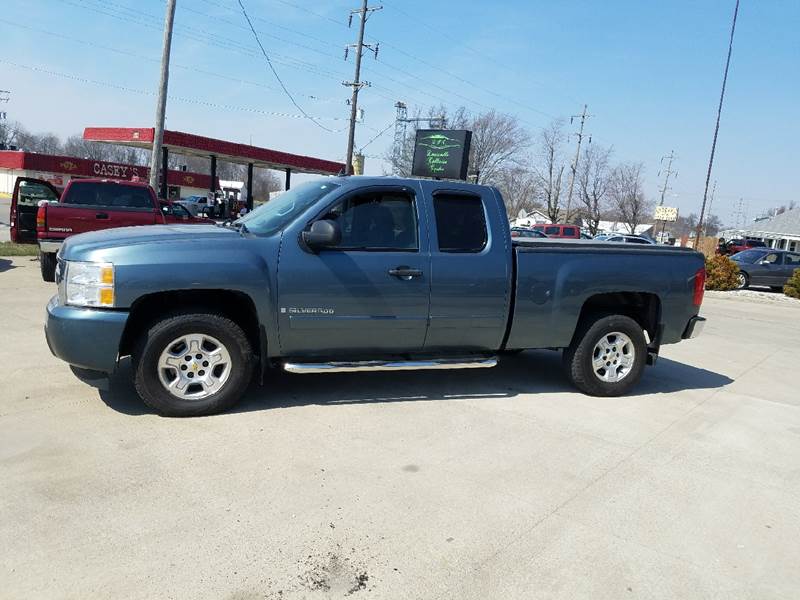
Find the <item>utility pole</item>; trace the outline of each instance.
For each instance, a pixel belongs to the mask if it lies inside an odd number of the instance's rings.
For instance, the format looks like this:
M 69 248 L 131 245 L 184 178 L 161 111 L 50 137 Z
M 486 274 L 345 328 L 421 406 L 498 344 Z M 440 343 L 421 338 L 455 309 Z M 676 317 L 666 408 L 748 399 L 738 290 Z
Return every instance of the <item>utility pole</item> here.
M 663 165 L 664 160 L 668 158 L 668 163 L 667 168 L 665 172 L 665 179 L 664 184 L 661 190 L 661 195 L 660 199 L 659 206 L 663 206 L 666 192 L 669 188 L 668 187 L 668 183 L 670 176 L 674 174 L 677 178 L 677 171 L 672 171 L 671 167 L 674 159 L 674 150 L 672 150 L 669 155 L 663 156 L 661 160 L 661 164 Z
M 724 72 L 717 114 L 705 184 L 704 193 L 700 214 L 697 225 L 694 243 L 694 248 L 697 249 L 704 219 L 709 185 L 713 164 L 721 116 L 727 81 L 735 30 L 739 7 L 739 0 L 736 0 L 734 12 L 732 20 L 727 57 Z
M 161 65 L 160 80 L 157 101 L 153 143 L 150 165 L 149 183 L 154 190 L 158 190 L 159 174 L 159 162 L 162 158 L 162 150 L 167 94 L 169 74 L 169 66 L 174 16 L 176 5 L 176 0 L 167 0 L 165 19 Z M 166 164 L 164 164 L 164 172 L 162 176 L 165 182 L 167 177 Z
M 708 208 L 707 210 L 709 217 L 712 213 L 711 210 L 715 196 L 715 191 L 717 183 L 717 180 L 714 180 L 708 204 Z M 707 235 L 707 219 L 704 226 L 703 231 L 704 236 Z
M 345 175 L 351 175 L 353 167 L 352 163 L 356 120 L 357 116 L 357 106 L 358 94 L 361 88 L 369 85 L 369 82 L 362 82 L 360 78 L 361 62 L 364 47 L 373 52 L 375 58 L 377 58 L 379 47 L 363 43 L 366 23 L 369 13 L 382 9 L 383 6 L 368 8 L 368 0 L 363 0 L 361 9 L 351 11 L 349 21 L 351 26 L 354 13 L 359 15 L 359 32 L 357 44 L 347 46 L 345 50 L 345 61 L 347 58 L 349 49 L 354 46 L 356 51 L 355 62 L 355 74 L 352 82 L 343 82 L 344 86 L 352 87 L 352 93 L 350 104 L 351 109 L 345 167 Z
M 10 99 L 11 92 L 7 90 L 0 90 L 0 103 L 8 103 Z M 7 111 L 0 111 L 0 121 L 3 121 L 7 119 Z
M 570 215 L 571 202 L 573 191 L 575 177 L 580 154 L 580 150 L 582 141 L 585 122 L 587 118 L 591 116 L 587 114 L 587 106 L 585 103 L 582 114 L 578 115 L 574 115 L 570 117 L 570 123 L 572 124 L 573 120 L 577 118 L 581 119 L 580 129 L 577 134 L 577 147 L 575 157 L 571 167 L 570 180 L 568 190 L 567 207 L 566 209 L 565 222 L 568 222 Z
M 447 129 L 446 119 L 445 115 L 430 117 L 408 118 L 407 105 L 401 101 L 397 101 L 394 106 L 397 109 L 395 123 L 395 129 L 392 153 L 393 169 L 393 175 L 402 175 L 400 162 L 403 156 L 403 150 L 406 140 L 408 123 L 428 123 L 428 127 L 438 127 L 442 129 Z

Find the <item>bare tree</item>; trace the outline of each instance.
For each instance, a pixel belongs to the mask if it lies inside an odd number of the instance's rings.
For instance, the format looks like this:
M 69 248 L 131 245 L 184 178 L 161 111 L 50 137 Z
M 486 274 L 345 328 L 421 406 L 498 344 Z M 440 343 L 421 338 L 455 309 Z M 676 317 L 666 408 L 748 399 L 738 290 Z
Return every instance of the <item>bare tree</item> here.
M 557 119 L 539 133 L 539 150 L 535 170 L 541 202 L 549 219 L 554 222 L 558 222 L 561 208 L 561 197 L 564 185 L 563 178 L 565 164 L 563 152 L 564 148 L 565 136 L 563 129 L 563 121 Z
M 629 230 L 631 234 L 635 233 L 637 227 L 643 223 L 650 216 L 654 203 L 646 199 L 643 190 L 642 176 L 644 168 L 642 163 L 623 163 L 614 168 L 612 176 L 611 192 L 610 196 L 614 209 L 620 220 Z
M 592 236 L 596 235 L 601 217 L 604 210 L 611 182 L 609 163 L 612 150 L 595 145 L 591 145 L 585 149 L 578 174 L 578 189 L 579 197 L 585 215 L 588 228 Z
M 520 164 L 520 155 L 530 144 L 530 136 L 527 131 L 520 126 L 516 118 L 493 111 L 481 114 L 472 119 L 469 127 L 473 132 L 470 157 L 471 170 L 476 173 L 476 180 L 489 183 L 494 183 L 500 170 L 509 165 L 514 166 Z
M 509 219 L 517 218 L 521 211 L 529 212 L 536 207 L 536 199 L 538 195 L 538 183 L 537 178 L 533 172 L 521 166 L 514 166 L 502 169 L 494 176 L 494 183 L 502 193 Z
M 4 120 L 0 120 L 0 148 L 6 149 L 12 146 L 18 146 L 18 136 L 20 132 L 27 133 L 23 125 L 17 121 L 10 122 Z
M 60 154 L 63 150 L 63 146 L 58 136 L 53 133 L 48 133 L 38 134 L 28 132 L 24 130 L 18 130 L 16 136 L 17 144 L 21 150 L 46 154 Z

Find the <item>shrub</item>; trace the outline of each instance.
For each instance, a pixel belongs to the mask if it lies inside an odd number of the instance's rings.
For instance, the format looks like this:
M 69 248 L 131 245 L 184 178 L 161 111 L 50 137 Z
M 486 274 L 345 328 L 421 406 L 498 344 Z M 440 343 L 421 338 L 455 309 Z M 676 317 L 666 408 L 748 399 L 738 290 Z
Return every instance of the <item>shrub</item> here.
M 730 290 L 735 289 L 738 285 L 739 268 L 736 262 L 725 256 L 717 255 L 706 259 L 706 289 L 711 290 Z
M 785 295 L 795 298 L 800 299 L 800 268 L 796 268 L 793 272 L 792 276 L 791 276 L 783 288 Z

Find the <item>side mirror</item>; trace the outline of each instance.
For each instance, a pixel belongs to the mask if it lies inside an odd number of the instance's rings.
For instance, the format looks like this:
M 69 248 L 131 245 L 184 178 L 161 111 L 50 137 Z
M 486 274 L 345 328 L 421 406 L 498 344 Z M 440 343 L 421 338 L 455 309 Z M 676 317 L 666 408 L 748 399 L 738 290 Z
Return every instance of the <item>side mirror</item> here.
M 758 262 L 760 263 L 758 264 L 763 265 L 767 265 L 767 266 L 772 264 L 770 261 L 766 260 L 762 260 Z
M 162 211 L 163 213 L 168 214 L 170 213 L 170 208 L 168 205 L 164 205 L 163 207 L 162 205 Z
M 302 236 L 303 242 L 311 249 L 316 251 L 322 248 L 336 246 L 341 242 L 341 230 L 339 225 L 335 221 L 327 220 L 319 220 L 312 223 L 309 231 L 303 231 Z

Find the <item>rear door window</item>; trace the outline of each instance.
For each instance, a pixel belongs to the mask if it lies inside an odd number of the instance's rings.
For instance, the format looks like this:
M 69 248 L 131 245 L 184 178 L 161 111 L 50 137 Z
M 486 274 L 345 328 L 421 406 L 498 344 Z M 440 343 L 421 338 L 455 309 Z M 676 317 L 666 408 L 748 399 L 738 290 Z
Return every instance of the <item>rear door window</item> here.
M 456 253 L 479 253 L 487 246 L 488 234 L 484 207 L 482 199 L 478 196 L 453 193 L 440 193 L 434 195 L 434 208 L 439 249 L 441 252 Z
M 144 187 L 110 183 L 92 182 L 75 182 L 69 188 L 68 197 L 64 198 L 65 203 L 111 208 L 121 208 L 147 210 L 153 208 L 152 198 L 148 189 Z
M 795 266 L 800 268 L 800 254 L 789 253 L 785 255 L 785 264 Z
M 567 227 L 563 228 L 563 235 L 566 237 L 575 237 L 576 233 L 576 231 L 574 227 Z
M 545 227 L 544 231 L 546 235 L 559 235 L 561 229 L 557 226 L 552 226 L 550 227 Z
M 58 197 L 50 186 L 43 182 L 27 180 L 21 180 L 19 185 L 18 198 L 18 205 L 34 207 L 38 205 L 38 202 L 43 200 L 50 201 L 57 201 Z

